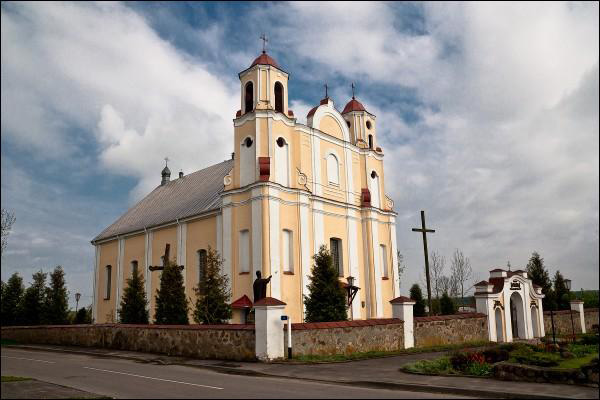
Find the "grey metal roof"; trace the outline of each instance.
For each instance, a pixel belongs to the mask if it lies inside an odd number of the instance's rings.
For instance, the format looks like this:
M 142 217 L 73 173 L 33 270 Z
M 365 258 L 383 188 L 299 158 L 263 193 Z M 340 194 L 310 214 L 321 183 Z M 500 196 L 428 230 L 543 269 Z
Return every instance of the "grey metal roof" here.
M 233 160 L 230 159 L 174 180 L 164 185 L 159 186 L 93 239 L 92 242 L 171 222 L 222 207 L 220 194 L 224 189 L 223 179 L 233 169 Z

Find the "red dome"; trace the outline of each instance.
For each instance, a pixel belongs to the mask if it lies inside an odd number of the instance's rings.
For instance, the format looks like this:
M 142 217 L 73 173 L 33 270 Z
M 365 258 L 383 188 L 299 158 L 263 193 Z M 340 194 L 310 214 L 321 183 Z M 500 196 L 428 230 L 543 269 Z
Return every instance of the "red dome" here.
M 347 103 L 342 113 L 343 114 L 354 111 L 366 111 L 366 110 L 362 104 L 354 98 L 352 98 L 352 100 Z
M 254 60 L 250 67 L 254 67 L 253 66 L 258 64 L 265 65 L 270 65 L 279 68 L 279 66 L 276 61 L 265 52 L 264 51 L 261 55 Z

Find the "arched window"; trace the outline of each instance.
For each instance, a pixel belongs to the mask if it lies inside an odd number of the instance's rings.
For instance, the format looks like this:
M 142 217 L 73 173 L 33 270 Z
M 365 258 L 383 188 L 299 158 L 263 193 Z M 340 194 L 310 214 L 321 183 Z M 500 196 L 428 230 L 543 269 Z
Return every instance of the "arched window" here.
M 329 184 L 339 185 L 339 165 L 337 157 L 331 153 L 327 157 L 327 177 Z
M 373 149 L 374 144 L 373 143 L 373 137 L 370 133 L 368 136 L 368 144 L 370 149 Z
M 275 95 L 275 111 L 283 113 L 284 109 L 283 105 L 284 91 L 283 85 L 279 82 L 276 82 L 275 85 L 274 89 Z
M 241 142 L 239 154 L 240 154 L 240 182 L 241 186 L 244 186 L 254 182 L 256 177 L 256 170 L 255 166 L 256 160 L 256 146 L 254 146 L 254 141 L 252 137 L 248 136 Z
M 338 276 L 343 277 L 344 275 L 342 255 L 342 243 L 341 239 L 337 238 L 330 238 L 330 252 L 333 262 L 334 269 L 338 272 Z
M 254 107 L 253 92 L 254 94 L 253 88 L 253 84 L 252 82 L 248 82 L 245 87 L 245 113 L 252 111 Z
M 132 276 L 136 276 L 138 273 L 138 261 L 136 260 L 132 260 L 131 263 Z
M 108 264 L 105 268 L 105 276 L 106 280 L 105 291 L 105 295 L 104 299 L 108 300 L 110 299 L 111 291 L 111 283 L 112 277 L 111 279 L 112 266 Z
M 207 251 L 204 249 L 202 249 L 197 251 L 198 259 L 198 282 L 202 281 L 203 278 L 206 271 L 207 259 Z

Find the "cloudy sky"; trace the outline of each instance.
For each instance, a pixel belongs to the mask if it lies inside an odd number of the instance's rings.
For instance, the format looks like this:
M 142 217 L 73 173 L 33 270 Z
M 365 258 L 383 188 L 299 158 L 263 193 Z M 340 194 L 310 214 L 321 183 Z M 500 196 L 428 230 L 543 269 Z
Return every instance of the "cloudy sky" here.
M 385 185 L 398 213 L 398 245 L 408 264 L 402 285 L 403 294 L 423 273 L 422 239 L 410 229 L 420 224 L 419 210 L 426 209 L 427 221 L 437 232 L 430 237 L 430 248 L 450 258 L 455 248 L 461 249 L 470 259 L 477 276 L 484 279 L 493 266 L 523 267 L 534 250 L 540 252 L 552 274 L 557 268 L 573 280 L 574 288 L 598 289 L 599 260 L 599 38 L 598 3 L 457 4 L 453 3 L 296 3 L 1 3 L 1 206 L 15 212 L 17 220 L 2 259 L 2 280 L 18 270 L 28 283 L 34 270 L 64 265 L 71 293 L 82 292 L 84 305 L 91 302 L 93 258 L 92 238 L 159 183 L 165 155 L 171 157 L 171 170 L 188 173 L 228 158 L 232 150 L 232 121 L 239 106 L 238 72 L 246 69 L 261 50 L 260 33 L 269 35 L 269 53 L 292 75 L 289 88 L 290 106 L 302 123 L 308 110 L 322 98 L 325 81 L 340 110 L 350 97 L 350 82 L 356 82 L 358 99 L 378 118 L 378 136 L 385 154 Z

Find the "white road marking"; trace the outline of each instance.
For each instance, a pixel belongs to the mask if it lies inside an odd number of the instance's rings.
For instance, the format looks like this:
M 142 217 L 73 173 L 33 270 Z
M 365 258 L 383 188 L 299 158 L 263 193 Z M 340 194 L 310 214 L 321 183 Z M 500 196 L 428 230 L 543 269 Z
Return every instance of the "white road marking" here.
M 204 385 L 192 383 L 178 381 L 160 378 L 156 378 L 129 373 L 101 369 L 89 367 L 84 367 L 82 368 L 93 370 L 110 373 L 125 375 L 141 378 L 161 381 L 174 383 L 187 385 L 207 388 L 221 390 L 225 388 Z
M 5 356 L 1 356 L 2 358 L 6 358 L 23 360 L 40 362 L 53 364 L 57 362 L 41 360 L 25 358 L 15 357 Z

